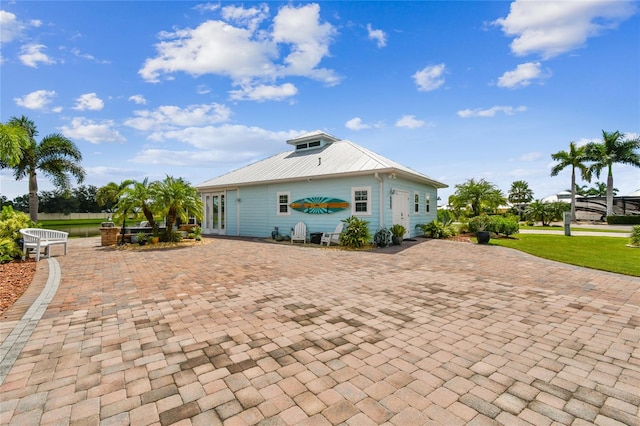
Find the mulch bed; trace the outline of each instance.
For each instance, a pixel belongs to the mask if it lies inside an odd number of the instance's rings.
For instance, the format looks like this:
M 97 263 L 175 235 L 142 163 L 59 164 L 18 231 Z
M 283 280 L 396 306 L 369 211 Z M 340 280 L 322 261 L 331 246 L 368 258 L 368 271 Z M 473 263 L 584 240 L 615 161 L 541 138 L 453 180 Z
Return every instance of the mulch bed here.
M 31 283 L 36 270 L 36 264 L 35 259 L 24 260 L 26 261 L 19 260 L 0 264 L 0 316 L 21 296 Z

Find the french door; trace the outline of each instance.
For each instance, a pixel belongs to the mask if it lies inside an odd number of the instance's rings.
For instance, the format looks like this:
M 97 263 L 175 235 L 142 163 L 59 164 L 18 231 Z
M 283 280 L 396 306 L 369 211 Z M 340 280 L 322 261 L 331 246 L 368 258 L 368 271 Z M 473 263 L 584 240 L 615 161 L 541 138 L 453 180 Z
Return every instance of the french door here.
M 222 235 L 226 233 L 225 228 L 225 194 L 222 192 L 218 193 L 208 193 L 204 194 L 204 203 L 205 207 L 203 233 L 208 234 L 217 234 Z

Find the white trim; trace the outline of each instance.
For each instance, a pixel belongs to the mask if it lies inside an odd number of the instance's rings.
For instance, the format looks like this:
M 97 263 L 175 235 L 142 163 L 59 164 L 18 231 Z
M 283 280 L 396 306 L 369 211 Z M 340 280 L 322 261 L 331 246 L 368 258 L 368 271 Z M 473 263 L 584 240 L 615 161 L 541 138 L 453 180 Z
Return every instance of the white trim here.
M 371 203 L 372 195 L 371 186 L 364 187 L 351 187 L 351 195 L 352 215 L 359 216 L 368 216 L 372 215 Z M 364 201 L 360 200 L 356 201 L 356 192 L 365 190 L 367 194 L 366 205 L 366 212 L 360 211 L 356 211 L 356 204 L 359 203 L 361 204 Z
M 414 192 L 413 203 L 413 209 L 412 213 L 415 215 L 421 214 L 420 213 L 420 193 L 416 191 Z M 416 202 L 416 198 L 417 196 L 417 200 Z M 417 211 L 416 209 L 417 206 Z
M 290 216 L 291 214 L 291 209 L 289 205 L 292 202 L 290 192 L 286 191 L 281 191 L 283 192 L 277 192 L 276 197 L 276 216 Z M 286 205 L 287 211 L 285 212 L 281 212 L 280 208 L 283 204 L 279 201 L 281 196 L 285 196 L 287 197 L 287 201 Z

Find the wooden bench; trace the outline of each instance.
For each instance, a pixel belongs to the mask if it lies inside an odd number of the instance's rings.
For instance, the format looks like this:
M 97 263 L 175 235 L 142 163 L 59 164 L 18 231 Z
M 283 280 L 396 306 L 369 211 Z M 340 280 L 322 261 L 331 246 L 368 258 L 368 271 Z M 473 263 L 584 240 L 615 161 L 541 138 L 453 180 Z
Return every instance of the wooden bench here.
M 23 260 L 28 254 L 28 250 L 31 249 L 35 251 L 36 255 L 36 261 L 39 261 L 41 250 L 44 249 L 46 257 L 50 257 L 51 246 L 56 245 L 64 245 L 64 253 L 66 256 L 68 233 L 61 231 L 36 228 L 25 228 L 20 230 L 23 240 Z

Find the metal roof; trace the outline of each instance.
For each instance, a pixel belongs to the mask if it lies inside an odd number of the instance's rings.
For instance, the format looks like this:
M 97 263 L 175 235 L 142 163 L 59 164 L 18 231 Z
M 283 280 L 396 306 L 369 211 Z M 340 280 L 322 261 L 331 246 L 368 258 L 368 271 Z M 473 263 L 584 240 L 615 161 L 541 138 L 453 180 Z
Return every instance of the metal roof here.
M 337 139 L 321 132 L 312 132 L 287 142 L 288 143 L 298 140 L 309 140 L 311 134 L 332 142 L 318 148 L 283 152 L 196 185 L 197 189 L 224 188 L 282 181 L 292 181 L 328 178 L 343 175 L 360 175 L 377 172 L 393 173 L 411 180 L 429 184 L 439 188 L 446 188 L 447 185 L 384 157 L 350 141 Z

